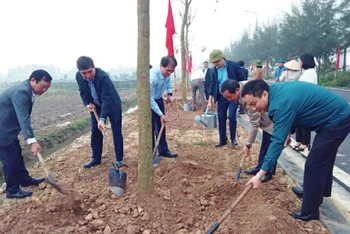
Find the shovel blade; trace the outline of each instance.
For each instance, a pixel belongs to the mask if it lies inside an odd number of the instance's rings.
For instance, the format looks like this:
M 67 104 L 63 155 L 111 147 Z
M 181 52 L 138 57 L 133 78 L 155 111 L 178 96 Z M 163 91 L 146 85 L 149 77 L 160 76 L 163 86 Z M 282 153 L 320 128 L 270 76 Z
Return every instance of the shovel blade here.
M 68 192 L 59 185 L 55 183 L 55 182 L 52 176 L 49 173 L 47 180 L 48 183 L 55 189 L 62 194 L 67 195 L 68 195 Z
M 153 159 L 153 166 L 155 167 L 159 165 L 162 158 L 163 157 L 158 156 L 154 156 Z
M 110 189 L 113 193 L 119 197 L 123 195 L 126 188 L 127 174 L 124 172 L 120 170 L 116 170 L 115 168 L 110 168 L 109 171 L 109 185 Z
M 236 174 L 236 178 L 234 179 L 239 180 L 240 180 L 240 177 L 242 169 L 243 168 L 239 167 Z

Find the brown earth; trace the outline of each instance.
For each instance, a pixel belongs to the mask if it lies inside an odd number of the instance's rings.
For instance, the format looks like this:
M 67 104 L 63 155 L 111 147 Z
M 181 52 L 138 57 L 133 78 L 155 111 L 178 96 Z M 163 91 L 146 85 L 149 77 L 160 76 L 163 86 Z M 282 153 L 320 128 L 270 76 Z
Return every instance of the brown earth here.
M 91 154 L 89 134 L 83 135 L 72 144 L 54 153 L 47 161 L 50 170 L 59 184 L 72 191 L 73 196 L 65 197 L 55 191 L 48 185 L 29 189 L 34 192 L 33 197 L 20 200 L 8 200 L 1 196 L 2 203 L 0 207 L 0 233 L 159 233 L 204 233 L 226 210 L 245 188 L 245 182 L 234 181 L 234 177 L 242 155 L 242 148 L 233 149 L 229 146 L 220 148 L 213 147 L 218 137 L 217 129 L 205 130 L 192 119 L 201 112 L 186 112 L 174 107 L 169 112 L 170 122 L 167 127 L 167 138 L 171 151 L 179 153 L 177 159 L 163 159 L 154 172 L 155 193 L 146 197 L 138 197 L 137 174 L 137 146 L 138 140 L 137 113 L 125 115 L 123 121 L 123 131 L 125 143 L 125 162 L 130 166 L 126 170 L 128 177 L 126 193 L 120 198 L 112 194 L 108 187 L 108 169 L 110 165 L 111 150 L 109 146 L 111 141 L 108 133 L 105 146 L 103 164 L 91 169 L 85 169 L 81 166 L 90 159 Z M 303 222 L 294 219 L 287 214 L 299 209 L 302 202 L 291 193 L 292 182 L 279 168 L 274 179 L 259 188 L 251 190 L 238 206 L 220 227 L 216 233 L 328 233 L 327 229 L 318 221 Z M 256 165 L 259 145 L 254 144 L 251 156 L 245 161 L 244 169 Z M 237 139 L 240 145 L 244 144 L 247 133 L 242 127 L 237 128 Z M 34 176 L 43 176 L 42 168 L 37 164 L 28 170 Z

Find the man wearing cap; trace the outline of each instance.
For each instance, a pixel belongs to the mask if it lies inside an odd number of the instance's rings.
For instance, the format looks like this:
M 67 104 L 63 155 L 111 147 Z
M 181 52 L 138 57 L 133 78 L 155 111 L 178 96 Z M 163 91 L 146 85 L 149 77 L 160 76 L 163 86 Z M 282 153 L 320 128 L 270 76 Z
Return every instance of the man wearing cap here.
M 219 147 L 223 146 L 227 144 L 226 124 L 227 116 L 227 111 L 229 110 L 229 120 L 230 136 L 231 144 L 234 148 L 238 145 L 236 139 L 236 124 L 237 126 L 236 114 L 238 106 L 238 102 L 231 102 L 224 98 L 220 92 L 222 83 L 229 79 L 236 80 L 237 82 L 245 80 L 243 73 L 240 71 L 241 69 L 237 63 L 229 60 L 225 59 L 225 55 L 219 50 L 213 50 L 209 56 L 209 62 L 214 63 L 213 73 L 213 77 L 210 82 L 209 89 L 209 94 L 208 109 L 211 109 L 211 105 L 212 101 L 217 102 L 218 123 L 219 127 L 219 141 L 214 147 Z
M 278 80 L 281 75 L 283 71 L 287 70 L 284 65 L 285 61 L 283 58 L 280 58 L 278 62 L 278 66 L 275 71 L 274 74 L 274 78 L 277 83 L 278 81 Z
M 256 67 L 256 70 L 254 74 L 254 79 L 263 79 L 264 77 L 264 70 L 262 68 L 262 62 L 259 60 L 258 59 L 255 63 Z

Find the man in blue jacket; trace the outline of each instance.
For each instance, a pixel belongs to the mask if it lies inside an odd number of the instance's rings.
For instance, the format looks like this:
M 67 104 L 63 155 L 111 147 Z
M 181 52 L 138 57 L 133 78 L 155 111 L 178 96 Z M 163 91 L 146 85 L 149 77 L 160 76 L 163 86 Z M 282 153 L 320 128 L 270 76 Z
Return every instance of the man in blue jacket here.
M 229 109 L 229 121 L 230 135 L 231 145 L 235 148 L 238 144 L 236 140 L 236 124 L 237 126 L 236 114 L 238 106 L 238 102 L 231 102 L 224 98 L 220 92 L 222 83 L 228 79 L 232 79 L 237 81 L 237 82 L 245 80 L 244 75 L 241 71 L 241 69 L 237 63 L 229 60 L 225 59 L 225 55 L 219 50 L 213 50 L 210 54 L 209 58 L 209 62 L 213 63 L 215 67 L 213 69 L 213 76 L 210 81 L 209 90 L 209 94 L 208 109 L 211 109 L 211 105 L 212 101 L 217 102 L 218 124 L 219 130 L 219 141 L 214 147 L 219 147 L 223 146 L 227 144 L 226 124 L 227 116 L 227 112 Z
M 280 58 L 278 62 L 278 66 L 274 72 L 274 78 L 276 82 L 277 82 L 283 71 L 287 70 L 288 69 L 284 66 L 285 60 L 282 58 Z
M 333 169 L 338 148 L 350 132 L 350 107 L 347 101 L 330 91 L 320 86 L 305 82 L 283 82 L 274 84 L 270 86 L 263 80 L 254 80 L 246 83 L 241 93 L 247 105 L 249 105 L 256 111 L 262 113 L 267 112 L 274 125 L 270 144 L 262 166 L 259 172 L 248 183 L 252 183 L 256 187 L 260 186 L 262 179 L 266 174 L 275 164 L 284 147 L 285 140 L 296 126 L 304 126 L 309 128 L 317 133 L 315 137 L 311 150 L 306 160 L 304 174 L 303 193 L 302 191 L 303 199 L 301 210 L 291 214 L 294 218 L 306 221 L 319 219 L 319 207 L 323 201 L 323 197 L 330 197 L 332 187 Z
M 105 122 L 108 116 L 109 118 L 113 134 L 113 138 L 116 157 L 116 166 L 119 167 L 125 166 L 123 159 L 124 154 L 123 147 L 122 124 L 122 110 L 120 98 L 110 78 L 107 73 L 99 68 L 95 68 L 93 61 L 90 57 L 82 56 L 77 59 L 77 69 L 79 70 L 76 74 L 76 80 L 78 84 L 81 98 L 84 104 L 91 114 L 91 137 L 92 159 L 84 165 L 85 168 L 89 168 L 101 164 L 102 151 L 103 147 L 103 136 L 101 131 L 105 129 Z M 100 119 L 97 121 L 92 111 L 96 109 Z
M 43 70 L 36 70 L 30 75 L 29 79 L 15 85 L 2 92 L 0 96 L 0 108 L 1 112 L 0 119 L 0 160 L 3 166 L 4 177 L 7 185 L 6 188 L 6 198 L 24 198 L 32 195 L 32 192 L 23 190 L 19 187 L 37 186 L 44 181 L 44 178 L 32 178 L 29 174 L 25 166 L 22 154 L 22 150 L 18 138 L 18 134 L 21 132 L 28 145 L 30 145 L 31 151 L 34 155 L 41 152 L 41 147 L 35 138 L 31 125 L 31 114 L 34 101 L 36 97 L 41 95 L 47 91 L 51 85 L 52 78 L 49 73 Z

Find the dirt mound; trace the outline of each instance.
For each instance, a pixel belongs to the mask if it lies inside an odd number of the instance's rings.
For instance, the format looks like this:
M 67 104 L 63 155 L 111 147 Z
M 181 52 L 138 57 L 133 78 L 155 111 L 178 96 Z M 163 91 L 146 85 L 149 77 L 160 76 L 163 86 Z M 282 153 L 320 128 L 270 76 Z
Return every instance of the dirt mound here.
M 137 175 L 138 171 L 137 158 L 137 113 L 124 116 L 123 132 L 125 139 L 125 161 L 130 168 L 124 169 L 128 176 L 126 193 L 120 199 L 111 193 L 108 187 L 108 170 L 110 166 L 111 151 L 108 146 L 112 141 L 106 138 L 102 165 L 89 169 L 85 169 L 81 166 L 90 159 L 89 135 L 85 135 L 69 146 L 55 153 L 47 162 L 50 171 L 60 185 L 72 192 L 72 196 L 64 197 L 48 185 L 30 189 L 34 192 L 34 197 L 15 201 L 5 199 L 0 208 L 0 233 L 144 233 L 202 233 L 218 219 L 244 190 L 248 176 L 241 182 L 233 180 L 241 158 L 241 147 L 234 149 L 229 146 L 218 148 L 213 147 L 217 138 L 217 130 L 203 130 L 199 123 L 193 121 L 194 117 L 201 113 L 178 111 L 174 107 L 169 114 L 170 122 L 167 127 L 168 141 L 171 150 L 180 154 L 176 159 L 163 159 L 160 164 L 154 171 L 154 193 L 146 197 L 138 197 Z M 289 216 L 290 212 L 300 209 L 301 203 L 291 192 L 292 182 L 278 169 L 275 178 L 258 189 L 252 189 L 220 227 L 217 233 L 329 233 L 319 221 L 304 222 L 296 220 Z M 254 145 L 251 157 L 247 159 L 244 168 L 248 168 L 256 164 L 256 160 L 258 145 Z M 242 145 L 247 134 L 245 130 L 239 127 L 237 131 L 239 142 Z M 42 170 L 38 164 L 29 170 L 35 176 L 43 176 Z

